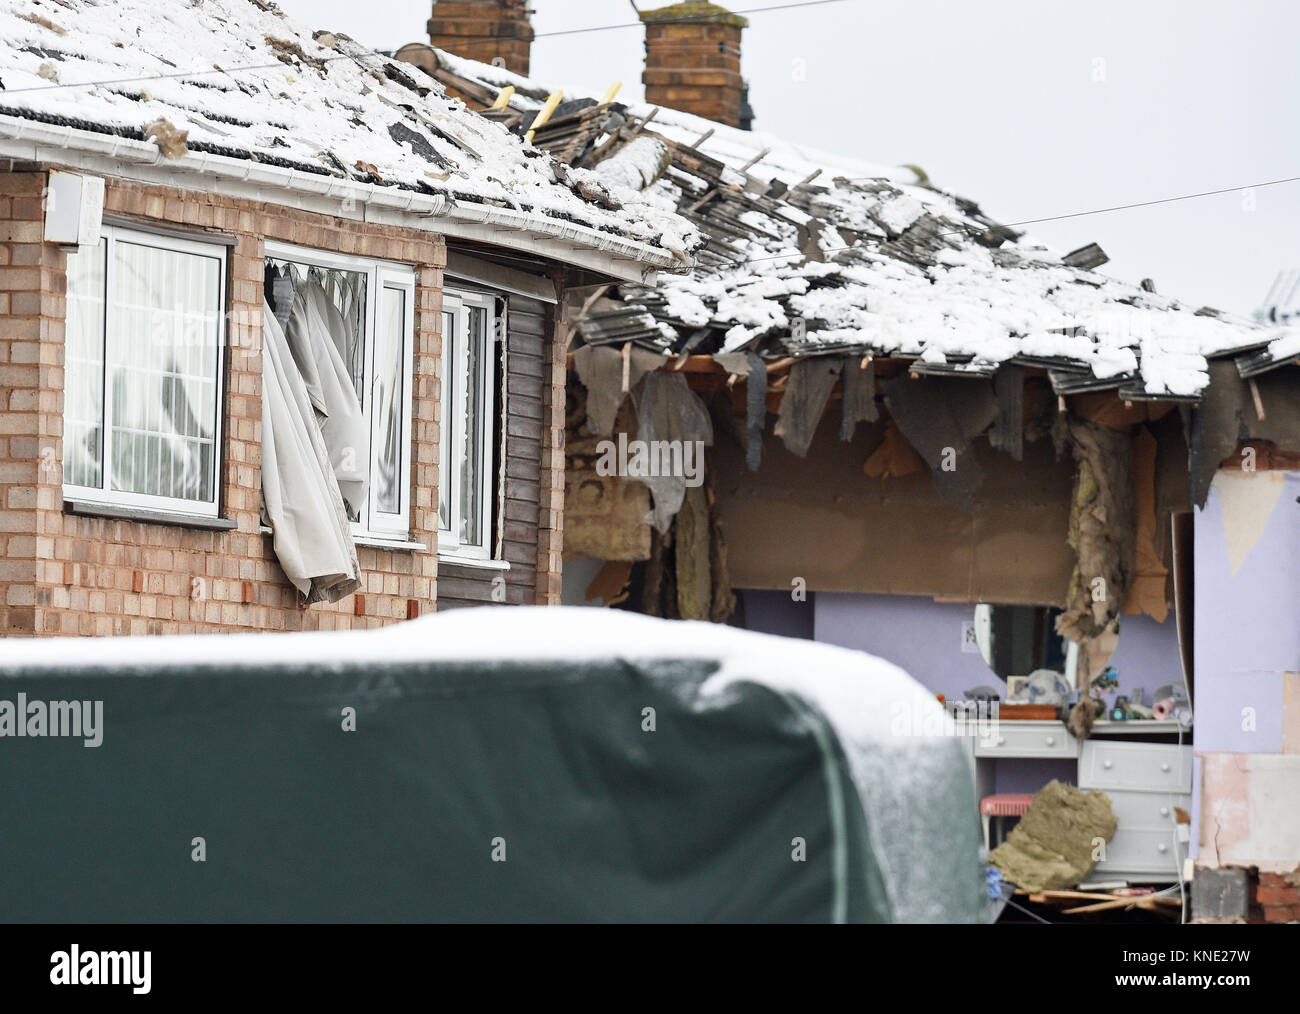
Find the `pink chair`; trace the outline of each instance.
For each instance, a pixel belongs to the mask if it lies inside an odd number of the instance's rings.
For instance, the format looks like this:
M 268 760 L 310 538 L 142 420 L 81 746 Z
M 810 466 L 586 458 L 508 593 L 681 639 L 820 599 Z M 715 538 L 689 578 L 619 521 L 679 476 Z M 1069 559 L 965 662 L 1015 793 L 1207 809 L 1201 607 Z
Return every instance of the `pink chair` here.
M 1033 799 L 1033 794 L 998 794 L 983 797 L 980 802 L 980 809 L 986 854 L 990 849 L 990 818 L 1021 817 L 1027 812 Z M 999 837 L 1001 838 L 1001 826 L 999 822 Z

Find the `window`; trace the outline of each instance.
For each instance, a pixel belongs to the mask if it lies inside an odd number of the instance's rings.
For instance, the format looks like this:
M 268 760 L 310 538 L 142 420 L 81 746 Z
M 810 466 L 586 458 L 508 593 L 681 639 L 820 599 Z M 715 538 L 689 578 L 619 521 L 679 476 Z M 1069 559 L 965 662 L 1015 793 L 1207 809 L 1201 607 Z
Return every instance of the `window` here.
M 491 520 L 495 405 L 496 321 L 495 300 L 490 294 L 445 292 L 443 300 L 442 423 L 440 437 L 439 554 L 475 560 L 490 559 L 492 546 Z
M 64 496 L 70 500 L 216 517 L 218 509 L 222 345 L 224 341 L 225 248 L 211 243 L 162 237 L 106 225 L 100 245 L 82 249 L 68 256 L 64 409 Z
M 315 329 L 313 364 L 305 364 L 309 388 L 322 390 L 325 401 L 322 430 L 355 535 L 408 539 L 410 532 L 414 271 L 408 266 L 267 243 L 267 297 L 273 311 L 283 323 L 302 313 L 302 326 Z M 338 402 L 344 392 L 326 383 L 313 387 L 316 375 L 325 376 L 335 367 L 348 391 L 346 405 Z

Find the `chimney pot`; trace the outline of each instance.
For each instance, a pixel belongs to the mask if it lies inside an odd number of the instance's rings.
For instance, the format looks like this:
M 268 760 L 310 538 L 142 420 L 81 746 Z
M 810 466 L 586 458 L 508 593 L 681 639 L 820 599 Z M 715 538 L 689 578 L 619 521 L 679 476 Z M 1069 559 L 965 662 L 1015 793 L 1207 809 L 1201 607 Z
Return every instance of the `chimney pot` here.
M 526 0 L 434 0 L 431 19 L 426 23 L 431 45 L 461 57 L 497 65 L 522 76 L 529 75 L 530 49 L 534 36 Z
M 748 23 L 746 19 L 718 5 L 700 0 L 685 0 L 670 6 L 640 12 L 640 19 L 646 26 L 646 61 L 643 80 L 647 103 L 680 110 L 732 126 L 747 126 L 750 116 L 746 99 L 746 85 L 740 73 L 741 33 Z

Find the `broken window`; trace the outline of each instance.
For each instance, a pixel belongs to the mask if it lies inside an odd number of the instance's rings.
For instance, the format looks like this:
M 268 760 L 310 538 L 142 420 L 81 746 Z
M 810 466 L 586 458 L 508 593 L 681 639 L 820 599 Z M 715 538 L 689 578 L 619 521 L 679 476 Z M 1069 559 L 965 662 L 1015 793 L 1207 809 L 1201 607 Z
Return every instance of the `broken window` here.
M 315 409 L 342 498 L 355 534 L 408 538 L 410 520 L 414 273 L 406 266 L 268 243 L 266 286 L 268 304 L 284 328 L 289 347 Z
M 223 246 L 105 226 L 101 243 L 68 255 L 64 411 L 64 496 L 69 500 L 213 516 L 218 513 L 218 478 L 226 252 Z
M 491 558 L 492 479 L 495 473 L 493 447 L 495 411 L 496 299 L 489 294 L 465 291 L 444 293 L 442 321 L 442 423 L 440 440 L 439 523 L 439 554 L 475 560 Z

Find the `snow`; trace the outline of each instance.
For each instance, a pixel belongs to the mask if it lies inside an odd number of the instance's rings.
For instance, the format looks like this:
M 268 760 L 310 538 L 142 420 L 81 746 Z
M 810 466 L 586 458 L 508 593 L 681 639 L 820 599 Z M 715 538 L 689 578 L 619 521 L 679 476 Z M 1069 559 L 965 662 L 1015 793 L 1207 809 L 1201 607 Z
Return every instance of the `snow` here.
M 1279 331 L 1230 314 L 1198 315 L 1195 308 L 1096 272 L 1067 266 L 1057 252 L 1028 234 L 992 250 L 974 241 L 991 223 L 968 212 L 971 206 L 938 189 L 913 167 L 888 167 L 795 144 L 765 131 L 744 131 L 662 107 L 647 130 L 688 145 L 712 129 L 700 151 L 727 164 L 732 182 L 779 180 L 792 187 L 820 169 L 812 195 L 780 202 L 784 228 L 765 217 L 766 230 L 778 229 L 777 240 L 756 232 L 732 245 L 736 254 L 730 264 L 701 263 L 690 275 L 661 278 L 659 290 L 671 320 L 692 327 L 708 321 L 724 332 L 723 351 L 735 351 L 764 338 L 779 340 L 791 355 L 842 350 L 925 358 L 934 363 L 966 358 L 989 366 L 1023 357 L 1054 359 L 1115 383 L 1133 383 L 1152 395 L 1191 396 L 1201 392 L 1209 380 L 1207 358 L 1275 338 Z M 794 223 L 808 223 L 828 262 L 806 260 Z M 671 173 L 651 189 L 681 195 L 686 178 Z M 809 322 L 802 340 L 790 337 L 790 320 L 797 315 Z M 920 264 L 900 253 L 902 242 L 924 251 Z M 460 61 L 460 73 L 481 77 L 474 61 Z M 648 117 L 652 106 L 632 105 L 631 115 Z M 771 149 L 743 174 L 739 169 L 767 149 Z M 754 284 L 765 279 L 781 280 L 787 287 Z M 596 93 L 569 88 L 566 97 Z
M 969 776 L 954 726 L 932 694 L 897 666 L 862 652 L 702 622 L 662 620 L 624 612 L 576 607 L 514 607 L 507 610 L 485 607 L 426 617 L 378 630 L 320 633 L 155 636 L 102 639 L 10 639 L 0 667 L 0 679 L 39 669 L 124 670 L 136 676 L 175 666 L 200 679 L 209 667 L 236 668 L 273 678 L 285 667 L 331 673 L 364 664 L 419 664 L 695 659 L 717 662 L 718 669 L 701 687 L 705 698 L 722 702 L 737 683 L 756 683 L 807 702 L 829 722 L 840 742 L 865 811 L 895 919 L 904 922 L 944 921 L 953 910 L 951 877 L 978 878 L 974 810 L 969 814 L 969 856 L 954 853 L 953 829 L 961 819 L 934 802 L 937 789 Z
M 624 206 L 604 209 L 557 180 L 555 164 L 501 126 L 473 113 L 415 66 L 386 59 L 342 36 L 314 39 L 307 28 L 254 0 L 0 0 L 1 133 L 21 134 L 23 117 L 72 126 L 66 144 L 76 147 L 80 130 L 143 138 L 146 126 L 161 118 L 188 132 L 190 149 L 278 163 L 319 174 L 375 182 L 357 163 L 373 166 L 383 184 L 518 208 L 533 216 L 564 219 L 654 246 L 666 234 L 678 250 L 692 247 L 696 233 L 660 202 L 645 201 L 635 189 L 623 190 Z M 61 86 L 99 82 L 86 87 L 52 87 L 51 73 Z

